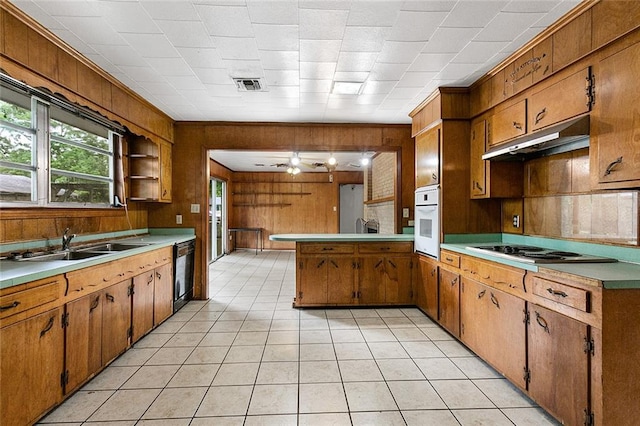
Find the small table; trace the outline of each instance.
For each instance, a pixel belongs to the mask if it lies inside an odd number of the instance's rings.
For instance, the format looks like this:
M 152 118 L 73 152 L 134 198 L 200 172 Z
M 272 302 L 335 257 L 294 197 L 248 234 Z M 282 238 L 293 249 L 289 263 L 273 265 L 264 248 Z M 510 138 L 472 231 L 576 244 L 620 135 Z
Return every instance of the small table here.
M 256 235 L 256 250 L 255 254 L 257 255 L 259 247 L 261 252 L 263 249 L 262 228 L 229 228 L 228 231 L 230 235 L 233 232 L 254 232 Z M 235 242 L 234 245 L 235 247 Z

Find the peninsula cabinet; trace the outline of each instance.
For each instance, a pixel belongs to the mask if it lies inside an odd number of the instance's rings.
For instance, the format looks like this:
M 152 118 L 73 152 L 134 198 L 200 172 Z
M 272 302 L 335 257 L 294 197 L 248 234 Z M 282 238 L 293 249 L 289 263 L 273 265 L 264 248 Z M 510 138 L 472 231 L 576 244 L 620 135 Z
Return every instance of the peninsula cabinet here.
M 416 305 L 431 318 L 438 321 L 438 262 L 434 259 L 429 258 L 425 256 L 418 256 L 419 273 L 416 285 Z
M 611 188 L 625 188 L 640 187 L 640 139 L 639 135 L 640 121 L 640 113 L 638 109 L 638 99 L 640 99 L 640 83 L 638 79 L 640 72 L 640 41 L 600 60 L 596 77 L 596 95 L 598 100 L 594 114 L 594 125 L 595 133 L 590 151 L 592 186 Z

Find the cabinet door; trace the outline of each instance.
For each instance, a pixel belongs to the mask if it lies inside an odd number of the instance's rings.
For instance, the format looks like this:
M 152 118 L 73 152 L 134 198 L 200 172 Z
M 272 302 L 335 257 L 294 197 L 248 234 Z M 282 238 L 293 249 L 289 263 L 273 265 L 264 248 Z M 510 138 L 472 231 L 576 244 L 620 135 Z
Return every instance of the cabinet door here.
M 484 198 L 487 194 L 487 174 L 488 162 L 482 159 L 482 155 L 486 152 L 486 120 L 481 120 L 473 124 L 471 131 L 470 160 L 471 192 L 471 198 Z
M 109 287 L 103 291 L 104 296 L 103 305 L 102 342 L 102 363 L 106 364 L 125 351 L 129 344 L 129 336 L 131 324 L 131 308 L 130 287 L 131 281 L 127 280 Z
M 423 311 L 433 319 L 437 320 L 438 316 L 438 269 L 437 262 L 433 260 L 423 257 L 419 257 L 419 263 L 420 271 L 417 286 L 417 298 L 416 303 Z
M 491 147 L 498 145 L 510 139 L 523 135 L 527 132 L 527 121 L 526 100 L 523 100 L 509 107 L 495 113 L 491 119 L 491 123 L 490 136 L 487 144 Z
M 596 95 L 598 112 L 595 116 L 596 142 L 596 164 L 592 164 L 592 173 L 597 173 L 597 182 L 603 183 L 610 182 L 627 182 L 619 187 L 629 187 L 638 186 L 637 182 L 640 178 L 640 110 L 638 102 L 640 98 L 640 84 L 637 79 L 640 74 L 640 42 L 629 47 L 600 61 L 599 75 L 596 75 Z
M 591 99 L 589 96 L 589 90 L 586 89 L 590 83 L 590 69 L 586 68 L 532 95 L 529 99 L 528 117 L 529 131 L 534 131 L 590 111 L 591 105 Z
M 526 384 L 523 372 L 526 365 L 526 330 L 524 321 L 525 301 L 516 297 L 484 285 L 476 281 L 462 277 L 460 296 L 460 318 L 461 340 L 470 348 L 518 386 L 524 390 Z
M 421 134 L 416 137 L 416 187 L 420 187 L 439 183 L 440 147 L 440 139 L 441 127 L 438 126 Z
M 355 262 L 353 258 L 349 257 L 329 257 L 327 260 L 327 302 L 331 304 L 349 304 L 353 303 L 353 295 L 355 276 Z
M 460 283 L 460 275 L 444 269 L 440 269 L 439 274 L 439 318 L 440 324 L 455 336 L 460 337 L 460 317 L 459 313 L 460 305 L 459 295 Z
M 153 328 L 154 312 L 154 291 L 155 271 L 152 270 L 133 278 L 132 313 L 132 343 L 136 342 Z
M 62 308 L 57 308 L 6 327 L 0 330 L 0 387 L 0 416 L 3 426 L 23 425 L 30 424 L 62 399 L 62 390 L 60 379 L 63 368 L 64 335 L 61 325 Z
M 90 376 L 89 367 L 89 311 L 91 303 L 92 295 L 88 295 L 66 304 L 67 324 L 65 331 L 65 363 L 68 376 L 68 380 L 65 386 L 65 394 L 75 389 Z
M 298 259 L 299 286 L 296 304 L 327 304 L 327 279 L 328 263 L 326 257 L 306 257 Z
M 537 403 L 548 411 L 563 424 L 574 425 L 583 424 L 585 412 L 588 407 L 589 371 L 588 356 L 585 352 L 584 347 L 588 331 L 587 325 L 540 306 L 533 304 L 529 307 L 528 346 L 528 360 L 530 373 L 529 394 Z
M 396 257 L 389 257 L 385 259 L 385 302 L 396 304 L 411 304 L 413 301 L 413 279 L 412 279 L 413 265 L 412 256 L 398 256 Z
M 173 314 L 173 287 L 172 264 L 168 263 L 155 269 L 154 300 L 153 307 L 154 305 L 154 317 L 153 321 L 154 325 L 158 325 Z
M 171 202 L 172 198 L 172 146 L 170 143 L 162 141 L 160 144 L 160 201 L 167 202 Z
M 385 258 L 373 256 L 371 257 L 364 257 L 360 259 L 360 265 L 358 286 L 359 304 L 380 304 L 385 302 Z

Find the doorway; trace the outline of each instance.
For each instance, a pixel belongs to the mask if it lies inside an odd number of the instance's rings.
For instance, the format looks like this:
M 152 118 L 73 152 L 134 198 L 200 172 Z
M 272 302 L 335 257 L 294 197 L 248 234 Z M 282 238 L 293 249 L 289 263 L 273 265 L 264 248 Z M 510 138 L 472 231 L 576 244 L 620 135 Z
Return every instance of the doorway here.
M 210 191 L 209 196 L 209 224 L 210 230 L 209 252 L 209 262 L 212 262 L 223 256 L 227 249 L 227 239 L 223 237 L 227 234 L 227 219 L 226 196 L 226 182 L 215 178 L 210 178 L 209 187 Z
M 340 223 L 339 225 L 340 233 L 356 233 L 356 220 L 363 217 L 364 213 L 364 184 L 342 184 L 340 187 Z

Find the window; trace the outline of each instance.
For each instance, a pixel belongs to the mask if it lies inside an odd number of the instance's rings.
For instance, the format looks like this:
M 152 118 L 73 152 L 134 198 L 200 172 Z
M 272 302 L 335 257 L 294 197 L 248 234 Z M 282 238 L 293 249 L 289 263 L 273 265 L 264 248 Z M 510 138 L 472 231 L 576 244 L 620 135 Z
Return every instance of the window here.
M 114 198 L 114 170 L 116 158 L 114 149 L 120 136 L 104 124 L 86 117 L 82 110 L 59 106 L 60 102 L 51 102 L 51 98 L 44 100 L 32 94 L 26 94 L 3 85 L 0 97 L 0 201 L 4 206 L 23 205 L 58 207 L 108 207 Z

